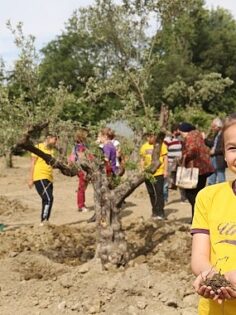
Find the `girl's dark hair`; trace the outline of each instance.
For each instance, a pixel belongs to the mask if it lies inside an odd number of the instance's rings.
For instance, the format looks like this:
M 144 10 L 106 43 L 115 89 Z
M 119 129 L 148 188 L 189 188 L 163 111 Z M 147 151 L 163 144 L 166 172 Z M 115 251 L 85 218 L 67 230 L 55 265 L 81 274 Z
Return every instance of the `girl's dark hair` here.
M 160 144 L 160 146 L 163 142 L 166 135 L 166 133 L 162 131 L 161 131 L 157 133 L 156 138 L 156 142 Z
M 180 124 L 176 123 L 172 125 L 171 128 L 171 133 L 173 133 L 173 132 L 178 130 L 179 129 L 179 125 Z

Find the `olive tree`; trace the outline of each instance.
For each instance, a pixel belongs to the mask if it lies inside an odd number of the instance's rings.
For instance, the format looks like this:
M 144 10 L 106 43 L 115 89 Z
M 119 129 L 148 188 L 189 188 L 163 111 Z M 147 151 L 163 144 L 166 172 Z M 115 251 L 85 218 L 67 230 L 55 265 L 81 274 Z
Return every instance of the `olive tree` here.
M 34 36 L 24 36 L 21 23 L 18 24 L 16 29 L 12 28 L 10 23 L 7 24 L 14 36 L 16 44 L 19 50 L 19 56 L 14 65 L 13 69 L 10 72 L 5 69 L 4 64 L 2 64 L 1 71 L 2 74 L 0 84 L 0 122 L 1 126 L 0 137 L 0 156 L 6 156 L 7 166 L 12 166 L 12 158 L 13 148 L 19 135 L 23 133 L 26 128 L 35 124 L 51 120 L 51 128 L 58 129 L 63 137 L 63 130 L 72 131 L 73 127 L 70 121 L 62 121 L 61 116 L 65 104 L 76 102 L 74 95 L 70 93 L 66 87 L 61 84 L 56 88 L 49 87 L 42 93 L 38 79 L 38 59 L 34 45 Z

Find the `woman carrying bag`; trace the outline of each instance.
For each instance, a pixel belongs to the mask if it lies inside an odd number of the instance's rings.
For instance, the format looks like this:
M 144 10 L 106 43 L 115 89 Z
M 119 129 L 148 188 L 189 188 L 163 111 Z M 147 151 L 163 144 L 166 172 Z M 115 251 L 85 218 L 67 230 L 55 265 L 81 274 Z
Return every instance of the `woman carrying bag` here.
M 185 194 L 187 199 L 190 203 L 192 208 L 192 220 L 194 213 L 194 208 L 196 196 L 199 191 L 205 187 L 207 179 L 207 177 L 211 175 L 214 171 L 213 165 L 211 165 L 209 148 L 205 145 L 204 140 L 200 131 L 196 130 L 194 126 L 186 122 L 184 122 L 179 125 L 179 131 L 183 139 L 183 152 L 182 156 L 183 166 L 187 168 L 198 168 L 199 172 L 197 185 L 195 188 L 185 189 Z

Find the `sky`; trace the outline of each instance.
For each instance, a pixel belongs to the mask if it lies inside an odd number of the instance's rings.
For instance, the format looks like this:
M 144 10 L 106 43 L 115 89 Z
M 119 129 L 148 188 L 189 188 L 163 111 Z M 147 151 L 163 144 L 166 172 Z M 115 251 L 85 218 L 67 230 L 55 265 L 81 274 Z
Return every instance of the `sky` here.
M 75 9 L 89 5 L 93 3 L 93 0 L 0 0 L 1 5 L 0 20 L 0 55 L 6 63 L 8 65 L 12 64 L 13 60 L 17 58 L 17 52 L 11 32 L 6 27 L 6 23 L 9 19 L 14 27 L 19 22 L 23 22 L 23 31 L 25 35 L 30 34 L 34 35 L 36 38 L 35 44 L 37 49 L 41 48 L 56 37 L 56 35 L 59 35 L 64 28 L 65 23 L 70 17 Z M 215 8 L 218 6 L 228 9 L 236 19 L 236 0 L 205 0 L 207 7 L 211 8 Z

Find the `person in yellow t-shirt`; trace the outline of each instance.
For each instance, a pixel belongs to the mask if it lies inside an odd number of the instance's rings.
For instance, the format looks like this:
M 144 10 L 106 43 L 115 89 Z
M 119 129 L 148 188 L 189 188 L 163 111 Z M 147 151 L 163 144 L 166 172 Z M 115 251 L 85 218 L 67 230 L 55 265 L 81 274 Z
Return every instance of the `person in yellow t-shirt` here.
M 196 199 L 195 211 L 191 231 L 193 236 L 191 265 L 193 273 L 197 276 L 194 282 L 194 287 L 196 291 L 201 297 L 199 302 L 198 315 L 232 315 L 236 314 L 236 180 L 208 186 L 199 192 Z M 236 175 L 236 113 L 229 116 L 226 120 L 222 132 L 224 147 L 225 158 L 229 169 Z M 203 285 L 202 280 L 209 279 L 217 272 L 224 274 L 225 278 L 230 282 L 229 286 L 219 288 L 216 292 L 209 286 Z
M 152 208 L 152 217 L 155 219 L 159 219 L 161 220 L 165 218 L 164 211 L 164 195 L 163 191 L 164 183 L 164 179 L 167 175 L 168 163 L 167 152 L 167 146 L 163 142 L 165 136 L 164 133 L 159 133 L 158 135 L 152 134 L 147 134 L 147 141 L 142 145 L 140 149 L 141 165 L 142 170 L 146 169 L 151 165 L 152 159 L 152 154 L 154 146 L 158 141 L 161 145 L 160 158 L 159 156 L 160 165 L 150 179 L 145 179 L 145 184 L 149 195 Z
M 49 165 L 41 158 L 34 154 L 31 154 L 31 163 L 29 181 L 28 185 L 30 189 L 34 185 L 38 193 L 42 200 L 41 223 L 49 220 L 53 203 L 53 168 Z M 43 143 L 39 143 L 36 147 L 45 153 L 49 154 L 53 156 L 54 154 L 54 148 L 56 144 L 58 139 L 56 135 L 52 135 L 48 135 Z

